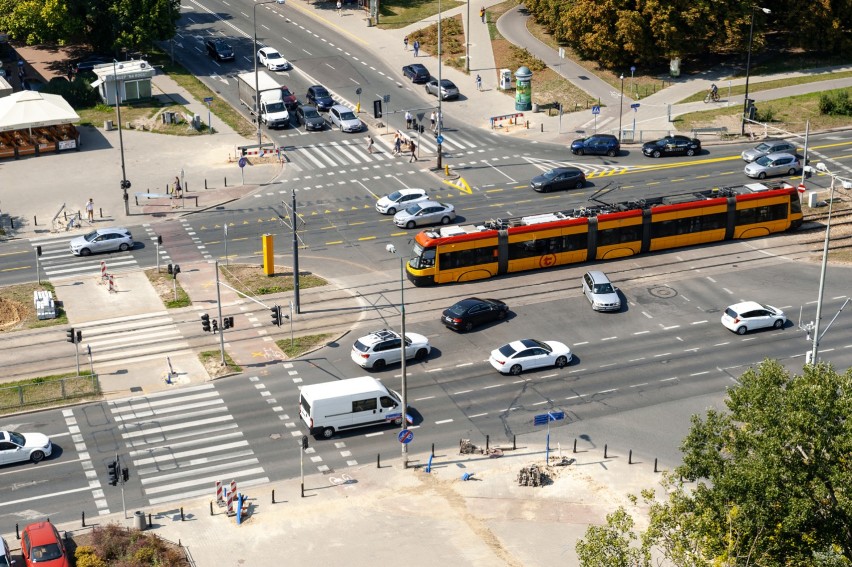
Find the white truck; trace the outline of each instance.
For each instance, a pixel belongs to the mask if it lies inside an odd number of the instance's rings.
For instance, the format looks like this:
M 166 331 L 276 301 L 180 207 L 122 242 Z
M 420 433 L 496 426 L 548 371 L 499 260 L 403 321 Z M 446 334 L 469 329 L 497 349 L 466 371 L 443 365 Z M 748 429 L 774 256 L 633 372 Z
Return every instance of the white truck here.
M 257 86 L 260 94 L 258 106 L 259 121 L 271 128 L 288 127 L 290 119 L 281 85 L 264 71 L 258 71 L 257 78 Z M 251 72 L 237 75 L 240 102 L 248 107 L 249 111 L 254 113 L 256 92 L 255 91 L 255 74 Z
M 399 394 L 387 388 L 376 378 L 366 376 L 304 386 L 300 390 L 299 410 L 300 416 L 307 426 L 310 434 L 322 438 L 329 439 L 338 431 L 386 423 L 401 424 L 403 419 Z

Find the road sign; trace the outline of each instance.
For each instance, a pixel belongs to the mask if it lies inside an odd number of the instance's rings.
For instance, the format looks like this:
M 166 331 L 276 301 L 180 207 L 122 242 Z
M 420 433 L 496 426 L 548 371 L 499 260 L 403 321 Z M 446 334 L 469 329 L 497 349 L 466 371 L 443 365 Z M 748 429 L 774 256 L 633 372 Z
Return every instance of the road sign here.
M 238 164 L 240 168 L 244 168 L 247 164 L 247 160 L 245 157 L 241 157 L 238 162 Z
M 206 97 L 202 100 L 209 105 L 215 99 L 212 97 Z
M 551 421 L 556 421 L 561 420 L 565 418 L 565 413 L 561 411 L 557 412 L 550 412 L 546 414 L 542 414 L 534 416 L 534 425 L 543 425 L 548 423 Z
M 631 66 L 630 68 L 631 74 L 635 72 L 636 68 L 635 66 Z
M 633 109 L 636 110 L 640 107 L 640 103 L 634 103 L 629 106 Z
M 438 144 L 442 144 L 444 140 L 444 138 L 441 134 L 436 137 L 436 141 Z
M 386 104 L 390 102 L 390 94 L 386 94 L 382 96 L 382 99 L 385 104 Z
M 401 443 L 406 444 L 410 443 L 413 439 L 414 436 L 411 430 L 406 429 L 401 431 L 398 435 L 398 439 Z
M 357 87 L 355 91 L 355 94 L 358 95 L 362 94 L 362 92 L 363 92 L 361 87 Z
M 592 108 L 592 113 L 593 115 L 597 115 L 600 114 L 600 106 L 598 105 L 593 105 Z
M 803 194 L 806 190 L 806 186 L 803 184 L 799 184 L 797 189 L 800 194 Z

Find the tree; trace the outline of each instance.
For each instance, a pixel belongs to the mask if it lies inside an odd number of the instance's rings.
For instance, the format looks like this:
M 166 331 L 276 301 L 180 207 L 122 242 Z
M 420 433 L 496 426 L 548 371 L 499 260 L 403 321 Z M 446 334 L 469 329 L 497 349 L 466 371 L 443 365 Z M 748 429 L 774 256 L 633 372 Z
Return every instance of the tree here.
M 641 549 L 630 545 L 638 539 L 632 531 L 634 524 L 633 519 L 623 507 L 619 507 L 616 511 L 606 516 L 606 524 L 602 526 L 591 526 L 587 529 L 585 538 L 578 541 L 576 549 L 581 566 L 588 567 L 625 567 L 646 566 L 650 565 L 650 557 L 645 549 Z

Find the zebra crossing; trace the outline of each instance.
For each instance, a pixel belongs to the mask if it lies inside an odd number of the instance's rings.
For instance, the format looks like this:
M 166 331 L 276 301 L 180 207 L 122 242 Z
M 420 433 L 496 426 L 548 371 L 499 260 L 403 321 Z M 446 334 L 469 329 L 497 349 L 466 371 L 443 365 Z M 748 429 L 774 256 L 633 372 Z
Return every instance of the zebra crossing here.
M 109 408 L 123 442 L 128 449 L 127 456 L 140 482 L 147 505 L 156 505 L 167 502 L 213 495 L 215 481 L 236 481 L 240 489 L 270 482 L 264 469 L 213 384 L 205 384 L 116 401 L 109 403 Z
M 165 310 L 146 314 L 125 316 L 77 324 L 74 329 L 81 330 L 86 351 L 93 364 L 140 362 L 148 360 L 163 360 L 166 355 L 175 356 L 193 352 L 188 343 L 183 337 L 174 320 Z
M 360 167 L 385 164 L 403 160 L 393 155 L 393 135 L 373 135 L 376 145 L 375 151 L 371 154 L 367 149 L 366 136 L 357 136 L 339 141 L 327 141 L 297 146 L 290 146 L 285 149 L 289 160 L 289 165 L 303 171 L 313 171 L 319 169 Z M 489 147 L 488 142 L 470 134 L 459 131 L 445 131 L 443 135 L 442 152 L 446 155 L 462 156 L 487 151 Z M 414 139 L 421 155 L 437 153 L 437 143 L 434 136 L 430 131 L 420 135 L 402 132 Z

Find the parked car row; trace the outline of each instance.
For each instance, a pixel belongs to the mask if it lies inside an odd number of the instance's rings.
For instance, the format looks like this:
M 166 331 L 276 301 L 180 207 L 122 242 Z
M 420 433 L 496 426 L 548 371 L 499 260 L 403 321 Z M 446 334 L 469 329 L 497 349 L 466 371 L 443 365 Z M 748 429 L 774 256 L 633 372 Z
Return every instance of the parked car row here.
M 425 83 L 425 92 L 437 97 L 440 96 L 442 100 L 451 100 L 458 99 L 460 95 L 459 89 L 451 80 L 441 78 L 439 87 L 439 80 L 432 77 L 425 65 L 418 63 L 414 63 L 402 67 L 402 74 L 413 83 L 418 84 Z

